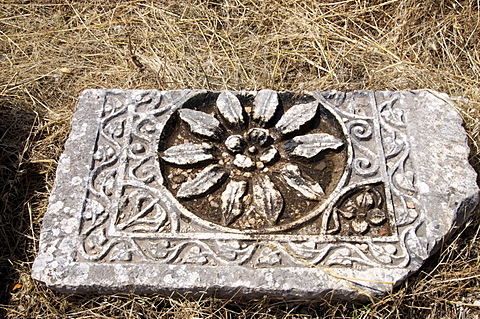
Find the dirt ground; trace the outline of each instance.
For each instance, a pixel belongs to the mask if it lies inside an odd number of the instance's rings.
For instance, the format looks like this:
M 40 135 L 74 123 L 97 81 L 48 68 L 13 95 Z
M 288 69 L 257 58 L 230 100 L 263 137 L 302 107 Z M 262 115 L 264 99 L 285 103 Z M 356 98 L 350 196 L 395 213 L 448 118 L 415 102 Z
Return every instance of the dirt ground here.
M 86 88 L 157 89 L 204 88 L 212 90 L 253 90 L 265 88 L 280 90 L 393 90 L 430 89 L 448 93 L 455 101 L 464 119 L 472 150 L 470 162 L 480 172 L 480 0 L 400 0 L 378 1 L 354 0 L 317 1 L 284 0 L 112 1 L 1 1 L 0 11 L 0 317 L 13 318 L 398 318 L 480 318 L 480 270 L 479 209 L 437 255 L 428 260 L 421 270 L 383 299 L 365 304 L 332 302 L 325 300 L 309 303 L 263 299 L 246 301 L 209 298 L 194 300 L 181 296 L 119 294 L 115 295 L 64 295 L 45 288 L 30 278 L 30 269 L 38 248 L 39 230 L 53 184 L 57 162 L 70 129 L 70 121 L 79 93 Z

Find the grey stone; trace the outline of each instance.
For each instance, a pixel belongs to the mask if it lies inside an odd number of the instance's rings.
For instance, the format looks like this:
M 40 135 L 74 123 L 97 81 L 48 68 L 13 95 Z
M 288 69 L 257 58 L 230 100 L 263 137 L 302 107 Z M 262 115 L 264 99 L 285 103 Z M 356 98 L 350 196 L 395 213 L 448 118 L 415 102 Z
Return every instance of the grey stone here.
M 239 153 L 242 151 L 244 144 L 244 142 L 242 136 L 238 135 L 231 135 L 226 139 L 225 144 L 226 148 L 230 151 L 234 153 Z
M 287 184 L 302 194 L 305 198 L 313 200 L 320 200 L 325 194 L 321 186 L 311 178 L 302 176 L 301 172 L 298 166 L 292 164 L 288 164 L 282 169 L 283 177 L 287 183 Z
M 194 179 L 184 182 L 181 186 L 176 195 L 179 198 L 190 198 L 190 197 L 202 195 L 206 193 L 222 181 L 226 174 L 219 165 L 210 165 L 203 169 Z
M 261 221 L 265 224 L 269 226 L 274 226 L 276 223 L 283 208 L 283 198 L 280 192 L 276 189 L 275 185 L 268 176 L 261 174 L 253 178 L 253 203 L 257 214 L 261 215 Z
M 215 158 L 211 153 L 213 147 L 206 143 L 199 144 L 191 143 L 186 143 L 175 146 L 169 148 L 161 155 L 162 159 L 170 163 L 180 165 L 190 165 L 211 160 Z M 144 149 L 142 145 L 137 143 L 134 148 Z M 139 153 L 134 150 L 134 153 Z
M 291 149 L 289 155 L 305 157 L 306 158 L 311 158 L 317 155 L 321 152 L 327 149 L 336 149 L 343 145 L 343 141 L 329 134 L 323 133 L 317 133 L 313 134 L 305 135 L 294 137 L 292 143 L 287 143 L 287 147 Z
M 189 124 L 191 131 L 198 134 L 206 137 L 217 138 L 221 132 L 220 126 L 220 122 L 212 116 L 203 112 L 201 112 L 185 108 L 179 111 L 180 118 Z
M 314 101 L 306 104 L 299 104 L 294 106 L 287 111 L 281 118 L 276 125 L 277 130 L 283 135 L 291 134 L 298 131 L 315 117 L 318 107 L 318 101 Z
M 233 162 L 238 168 L 249 169 L 254 167 L 255 166 L 255 162 L 249 157 L 242 154 L 237 154 Z
M 261 156 L 259 157 L 260 161 L 265 163 L 266 164 L 271 163 L 278 155 L 278 151 L 273 147 L 269 147 L 263 151 Z
M 279 105 L 278 94 L 276 91 L 263 89 L 265 90 L 259 90 L 255 97 L 253 113 L 253 119 L 258 122 L 260 126 L 264 127 L 271 121 L 275 114 L 278 106 Z
M 265 145 L 269 140 L 271 138 L 269 133 L 268 130 L 264 129 L 256 128 L 252 128 L 254 129 L 249 130 L 247 134 L 247 140 L 255 145 Z
M 243 111 L 242 105 L 236 96 L 232 92 L 228 91 L 222 91 L 219 95 L 216 102 L 217 108 L 219 112 L 227 122 L 231 124 L 236 126 L 244 124 Z
M 428 91 L 371 92 L 305 92 L 301 94 L 264 90 L 257 92 L 209 92 L 202 90 L 159 91 L 153 90 L 86 90 L 80 97 L 72 123 L 72 131 L 59 162 L 55 184 L 41 230 L 39 252 L 33 266 L 32 277 L 53 288 L 65 292 L 97 291 L 102 292 L 133 291 L 138 293 L 188 291 L 198 295 L 214 293 L 221 297 L 242 296 L 257 298 L 263 295 L 281 298 L 309 299 L 324 298 L 361 300 L 384 295 L 418 269 L 428 257 L 433 255 L 478 204 L 479 194 L 475 172 L 468 163 L 469 149 L 461 118 L 446 95 Z
M 244 195 L 245 195 L 247 183 L 244 181 L 233 181 L 232 179 L 226 187 L 225 191 L 221 194 L 223 217 L 223 224 L 226 226 L 232 222 L 234 218 L 242 214 L 243 210 L 243 203 L 241 200 Z

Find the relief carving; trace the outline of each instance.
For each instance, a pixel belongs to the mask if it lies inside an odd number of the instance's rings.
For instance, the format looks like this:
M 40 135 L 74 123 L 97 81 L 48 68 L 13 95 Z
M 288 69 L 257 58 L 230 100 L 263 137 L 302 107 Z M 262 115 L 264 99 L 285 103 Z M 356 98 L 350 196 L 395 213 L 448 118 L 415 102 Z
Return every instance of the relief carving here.
M 236 229 L 269 229 L 275 231 L 275 226 L 289 223 L 308 213 L 334 189 L 345 169 L 346 157 L 345 137 L 340 125 L 332 114 L 324 116 L 328 111 L 318 101 L 307 95 L 288 108 L 281 102 L 276 91 L 262 90 L 251 100 L 228 91 L 224 91 L 211 101 L 196 105 L 196 109 L 181 109 L 177 112 L 180 123 L 176 119 L 172 121 L 177 127 L 169 129 L 170 135 L 166 134 L 160 148 L 159 156 L 163 161 L 167 186 L 186 208 L 205 220 Z M 306 202 L 301 210 L 297 208 L 300 201 Z
M 81 232 L 85 244 L 78 260 L 107 260 L 111 262 L 148 261 L 173 264 L 222 265 L 234 264 L 249 267 L 326 266 L 395 266 L 408 264 L 411 253 L 422 255 L 428 245 L 417 238 L 416 232 L 421 226 L 417 220 L 421 210 L 415 198 L 416 190 L 402 110 L 395 105 L 396 96 L 374 96 L 372 92 L 363 92 L 358 96 L 340 92 L 297 95 L 264 90 L 252 93 L 177 91 L 166 94 L 149 90 L 130 99 L 121 94 L 110 93 L 105 100 L 84 208 Z M 247 233 L 264 237 L 249 240 L 241 236 Z M 215 234 L 228 235 L 218 239 Z
M 383 185 L 370 185 L 357 188 L 347 193 L 337 204 L 333 211 L 327 232 L 328 234 L 360 235 L 370 234 L 378 237 L 391 235 L 391 230 L 388 222 Z

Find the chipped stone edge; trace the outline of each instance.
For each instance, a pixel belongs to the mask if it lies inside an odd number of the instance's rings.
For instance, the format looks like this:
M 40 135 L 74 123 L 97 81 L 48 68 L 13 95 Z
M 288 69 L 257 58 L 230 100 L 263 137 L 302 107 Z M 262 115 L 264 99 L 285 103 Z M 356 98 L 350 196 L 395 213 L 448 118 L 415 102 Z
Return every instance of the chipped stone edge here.
M 90 165 L 103 102 L 107 92 L 123 92 L 119 90 L 86 90 L 80 95 L 77 110 L 72 120 L 72 131 L 59 162 L 55 184 L 41 230 L 39 252 L 32 269 L 32 277 L 58 291 L 69 293 L 94 291 L 106 293 L 129 291 L 140 293 L 158 292 L 168 294 L 173 291 L 197 294 L 213 294 L 226 298 L 233 296 L 259 297 L 265 295 L 281 298 L 313 299 L 324 298 L 355 300 L 366 300 L 372 296 L 383 296 L 405 279 L 409 274 L 418 270 L 425 260 L 413 257 L 409 267 L 394 269 L 374 268 L 359 270 L 347 267 L 323 268 L 270 268 L 254 269 L 237 266 L 208 266 L 119 263 L 74 262 L 77 248 L 81 245 L 79 237 L 80 218 Z M 457 219 L 458 226 L 473 210 L 478 202 L 480 194 L 476 181 L 476 173 L 468 162 L 469 149 L 461 117 L 450 105 L 448 96 L 439 93 L 433 94 L 426 91 L 417 91 L 413 94 L 436 102 L 438 107 L 431 112 L 446 111 L 453 124 L 449 129 L 453 129 L 462 137 L 463 149 L 447 150 L 451 141 L 440 139 L 447 152 L 437 161 L 446 160 L 455 161 L 460 171 L 472 178 L 460 180 L 453 175 L 444 184 L 449 186 L 449 192 L 462 195 L 463 202 L 451 197 L 444 214 L 450 225 Z M 417 172 L 423 159 L 422 169 L 432 167 L 433 163 L 421 142 L 409 135 L 412 146 L 413 161 Z M 424 235 L 431 244 L 428 248 L 429 254 L 439 249 L 441 242 L 454 232 L 456 227 L 452 225 L 451 229 L 433 230 L 428 227 Z M 407 130 L 424 116 L 418 103 L 410 106 L 407 116 L 415 121 L 408 124 Z M 428 203 L 431 199 L 425 185 L 420 186 L 425 192 L 420 196 L 422 201 Z M 434 224 L 438 217 L 433 215 L 427 216 L 426 225 Z M 60 198 L 63 189 L 69 189 L 70 198 Z M 145 91 L 131 90 L 132 94 Z M 413 92 L 401 91 L 407 96 Z M 431 127 L 423 125 L 422 130 Z
M 435 254 L 464 223 L 475 210 L 480 201 L 480 189 L 477 183 L 477 173 L 469 163 L 470 149 L 466 132 L 463 126 L 463 119 L 455 104 L 446 93 L 442 93 L 431 90 L 402 91 L 412 92 L 414 101 L 409 104 L 408 123 L 407 129 L 412 149 L 411 155 L 414 163 L 417 180 L 423 183 L 417 183 L 419 198 L 424 203 L 442 202 L 442 207 L 437 210 L 438 216 L 431 214 L 426 216 L 428 223 L 424 237 L 435 244 L 430 246 L 428 250 L 429 256 Z M 431 139 L 415 139 L 412 131 L 426 134 L 435 132 L 440 138 L 433 141 L 441 143 L 435 145 Z M 424 124 L 434 124 L 439 113 L 444 113 L 444 125 L 437 125 L 434 131 L 432 126 Z M 452 165 L 443 166 L 433 174 L 429 174 L 430 170 L 441 161 L 450 161 Z M 439 198 L 432 195 L 431 189 L 437 189 L 437 193 L 443 195 L 451 194 L 446 203 L 444 198 Z M 450 225 L 449 229 L 438 229 L 438 219 L 444 217 L 444 225 Z M 411 272 L 416 272 L 427 259 L 420 261 L 415 259 L 411 261 L 417 265 Z M 438 159 L 431 156 L 435 154 L 444 156 Z M 456 172 L 448 172 L 449 167 L 453 168 Z M 438 152 L 439 148 L 443 149 L 443 153 Z M 441 184 L 436 178 L 441 177 Z M 458 176 L 467 176 L 470 178 L 463 178 Z M 429 162 L 423 162 L 428 158 Z M 425 185 L 430 188 L 428 191 Z M 452 144 L 457 146 L 452 148 Z M 425 108 L 430 105 L 428 110 Z M 422 101 L 421 105 L 418 100 Z

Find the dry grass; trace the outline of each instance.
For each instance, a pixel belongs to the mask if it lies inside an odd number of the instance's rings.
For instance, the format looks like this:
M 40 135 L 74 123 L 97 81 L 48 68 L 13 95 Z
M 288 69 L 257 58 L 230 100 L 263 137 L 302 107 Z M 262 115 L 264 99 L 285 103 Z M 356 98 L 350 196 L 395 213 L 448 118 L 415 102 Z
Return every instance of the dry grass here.
M 179 88 L 240 89 L 270 88 L 279 90 L 430 89 L 446 92 L 457 99 L 459 109 L 464 117 L 472 148 L 471 164 L 480 172 L 480 21 L 479 0 L 401 0 L 379 1 L 353 0 L 322 1 L 274 0 L 133 1 L 129 2 L 103 1 L 73 3 L 50 1 L 1 2 L 0 14 L 0 317 L 17 318 L 313 318 L 480 318 L 480 262 L 479 217 L 472 217 L 458 235 L 446 244 L 441 253 L 430 259 L 419 273 L 382 300 L 363 305 L 321 301 L 309 304 L 265 300 L 228 302 L 216 299 L 190 300 L 183 297 L 170 298 L 154 295 L 67 296 L 53 292 L 32 281 L 29 274 L 38 244 L 39 228 L 54 179 L 56 164 L 69 131 L 69 123 L 78 94 L 85 88 L 144 88 L 175 89 Z

